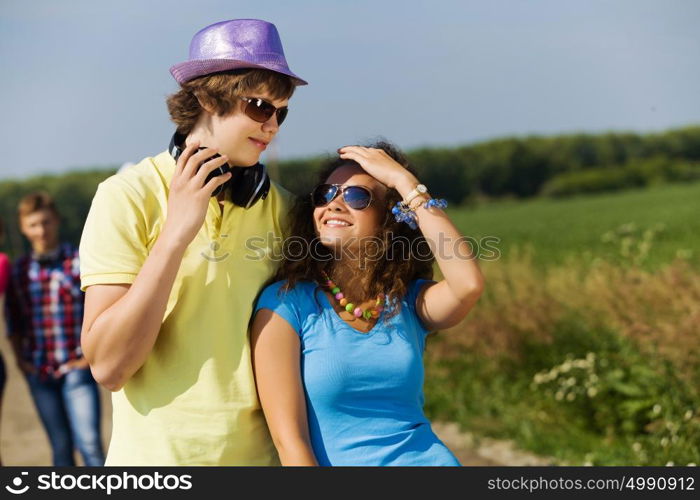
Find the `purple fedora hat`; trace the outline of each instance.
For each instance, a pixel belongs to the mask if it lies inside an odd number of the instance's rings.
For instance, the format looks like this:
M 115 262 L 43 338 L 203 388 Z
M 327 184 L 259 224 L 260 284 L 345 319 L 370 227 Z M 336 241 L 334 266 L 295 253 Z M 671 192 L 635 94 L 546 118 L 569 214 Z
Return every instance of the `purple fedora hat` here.
M 183 83 L 197 77 L 223 71 L 247 68 L 257 68 L 271 70 L 291 77 L 296 85 L 307 85 L 306 81 L 300 78 L 289 69 L 277 29 L 272 23 L 255 19 L 236 19 L 216 23 L 205 27 L 194 35 L 189 47 L 189 60 L 175 65 L 170 68 L 171 73 L 178 83 Z

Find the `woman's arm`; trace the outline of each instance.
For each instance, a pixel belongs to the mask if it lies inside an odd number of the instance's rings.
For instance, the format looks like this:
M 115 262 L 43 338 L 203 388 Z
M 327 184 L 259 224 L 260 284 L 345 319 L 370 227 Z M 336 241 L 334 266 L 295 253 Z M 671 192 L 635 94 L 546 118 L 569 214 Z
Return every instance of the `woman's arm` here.
M 436 208 L 426 209 L 422 205 L 428 199 L 423 195 L 420 206 L 415 209 L 419 228 L 430 247 L 444 277 L 439 283 L 424 288 L 418 296 L 416 303 L 416 310 L 422 322 L 429 331 L 452 327 L 459 323 L 475 305 L 484 288 L 484 278 L 469 244 L 456 228 L 444 211 Z M 354 146 L 340 148 L 340 157 L 357 161 L 365 171 L 379 181 L 391 188 L 395 188 L 404 200 L 419 183 L 415 176 L 395 161 L 385 152 L 379 149 Z M 418 204 L 417 197 L 409 203 L 414 207 Z
M 419 228 L 430 247 L 444 277 L 442 281 L 424 288 L 418 295 L 416 303 L 416 310 L 425 327 L 430 331 L 449 328 L 458 324 L 474 306 L 482 293 L 484 285 L 484 279 L 470 245 L 443 210 L 434 208 L 427 209 L 423 206 L 428 197 L 420 195 L 420 205 L 415 198 L 411 203 L 415 210 Z M 406 170 L 406 175 L 397 182 L 396 188 L 404 200 L 420 182 Z
M 268 309 L 260 309 L 255 316 L 251 331 L 251 342 L 253 365 L 258 393 L 268 426 L 282 464 L 286 466 L 318 466 L 310 442 L 305 399 L 300 370 L 300 343 L 298 335 L 285 319 Z

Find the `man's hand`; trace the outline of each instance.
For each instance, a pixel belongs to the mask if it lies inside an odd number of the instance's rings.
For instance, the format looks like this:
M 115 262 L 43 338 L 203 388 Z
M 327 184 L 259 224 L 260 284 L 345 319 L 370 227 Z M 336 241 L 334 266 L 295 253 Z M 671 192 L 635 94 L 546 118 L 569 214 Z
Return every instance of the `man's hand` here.
M 59 367 L 54 373 L 54 378 L 59 378 L 65 374 L 73 370 L 89 368 L 89 364 L 87 360 L 83 357 L 78 359 L 71 360 L 59 366 Z
M 229 160 L 225 155 L 212 159 L 210 158 L 218 152 L 213 148 L 207 148 L 197 153 L 198 141 L 187 147 L 178 160 L 170 186 L 168 201 L 168 211 L 163 231 L 172 241 L 187 246 L 192 241 L 204 222 L 210 199 L 214 190 L 230 179 L 232 174 L 229 172 L 223 175 L 213 177 L 205 185 L 205 180 L 211 172 L 225 164 Z

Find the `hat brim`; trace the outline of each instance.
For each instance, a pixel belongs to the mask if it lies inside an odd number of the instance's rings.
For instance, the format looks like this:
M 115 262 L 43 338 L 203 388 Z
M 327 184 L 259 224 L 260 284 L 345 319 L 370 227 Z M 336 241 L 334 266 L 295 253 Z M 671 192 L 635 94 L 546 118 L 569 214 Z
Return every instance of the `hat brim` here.
M 296 86 L 307 85 L 308 83 L 289 70 L 288 67 L 275 64 L 254 64 L 246 61 L 231 59 L 204 59 L 186 61 L 175 65 L 170 68 L 170 72 L 177 82 L 181 84 L 197 77 L 219 72 L 237 69 L 263 69 L 283 74 L 291 78 Z

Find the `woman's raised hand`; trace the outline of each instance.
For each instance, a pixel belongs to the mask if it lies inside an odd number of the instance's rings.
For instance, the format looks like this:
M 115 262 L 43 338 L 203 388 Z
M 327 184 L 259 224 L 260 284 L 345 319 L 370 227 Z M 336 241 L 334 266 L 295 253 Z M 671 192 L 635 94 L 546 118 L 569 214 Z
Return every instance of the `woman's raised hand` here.
M 352 160 L 356 161 L 367 173 L 383 184 L 390 188 L 396 188 L 401 185 L 408 184 L 417 184 L 417 179 L 405 168 L 388 155 L 385 151 L 381 149 L 358 146 L 346 146 L 338 149 L 340 158 Z

